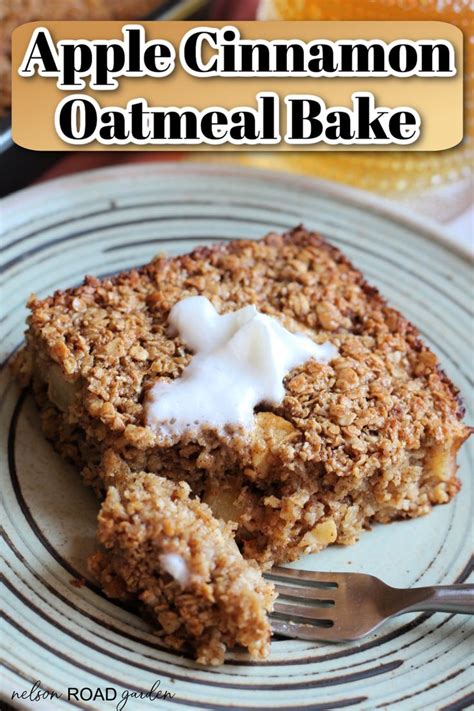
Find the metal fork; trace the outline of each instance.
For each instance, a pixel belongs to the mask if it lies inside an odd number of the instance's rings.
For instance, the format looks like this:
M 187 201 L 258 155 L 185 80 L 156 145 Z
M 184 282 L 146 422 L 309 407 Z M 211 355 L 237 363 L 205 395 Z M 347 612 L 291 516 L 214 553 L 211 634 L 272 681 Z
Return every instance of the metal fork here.
M 356 640 L 370 633 L 393 616 L 416 611 L 425 611 L 474 614 L 474 586 L 469 584 L 401 589 L 391 587 L 372 575 L 353 573 L 322 573 L 277 567 L 266 573 L 265 577 L 274 583 L 278 596 L 271 618 L 273 633 L 295 639 L 335 642 Z

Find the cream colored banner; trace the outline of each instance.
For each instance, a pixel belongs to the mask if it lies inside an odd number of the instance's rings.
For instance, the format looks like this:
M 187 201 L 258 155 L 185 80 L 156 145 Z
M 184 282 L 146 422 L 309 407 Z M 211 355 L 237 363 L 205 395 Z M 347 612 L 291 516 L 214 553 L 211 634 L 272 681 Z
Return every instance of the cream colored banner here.
M 173 22 L 62 22 L 30 23 L 17 28 L 13 35 L 13 80 L 12 129 L 14 141 L 21 146 L 35 150 L 280 150 L 407 150 L 438 151 L 458 145 L 463 134 L 462 59 L 462 32 L 451 24 L 437 22 Z M 180 47 L 183 37 L 195 27 L 219 28 L 236 27 L 241 39 L 320 41 L 337 43 L 342 40 L 395 42 L 400 40 L 421 45 L 423 40 L 444 41 L 453 47 L 455 71 L 451 76 L 403 76 L 404 70 L 397 76 L 288 76 L 193 76 L 184 69 L 180 60 Z M 146 42 L 161 40 L 171 44 L 176 53 L 174 70 L 152 76 L 116 76 L 116 89 L 100 90 L 90 87 L 91 77 L 85 75 L 83 88 L 58 89 L 56 76 L 38 76 L 33 62 L 25 63 L 25 57 L 36 28 L 47 28 L 55 45 L 62 40 L 124 40 L 123 28 L 128 25 L 144 28 Z M 250 137 L 255 133 L 252 120 L 267 141 L 258 146 L 259 137 L 254 142 L 238 143 L 243 127 L 216 126 L 220 119 L 207 116 L 205 128 L 217 139 L 209 145 L 203 141 L 186 144 L 176 135 L 168 143 L 130 142 L 130 136 L 117 145 L 115 138 L 121 135 L 120 117 L 101 114 L 101 109 L 116 107 L 126 113 L 128 101 L 143 99 L 149 108 L 192 107 L 200 113 L 211 107 L 227 110 L 249 107 L 248 116 L 233 116 L 234 123 L 249 121 L 244 128 Z M 382 107 L 389 110 L 412 109 L 420 118 L 419 136 L 415 140 L 354 142 L 353 137 L 342 144 L 338 135 L 373 136 L 367 122 L 368 100 L 366 94 L 373 95 L 373 112 Z M 95 140 L 78 143 L 81 131 L 69 143 L 63 127 L 81 119 L 79 104 L 68 115 L 71 95 L 87 98 L 91 116 L 95 107 L 98 126 L 105 125 L 102 136 L 113 138 L 104 145 Z M 327 110 L 351 110 L 354 122 L 349 126 L 349 114 L 329 117 L 317 142 L 310 121 L 304 119 L 315 107 L 287 96 L 317 98 Z M 212 49 L 206 40 L 203 44 L 202 62 L 220 56 L 222 45 L 239 60 L 239 40 L 233 43 L 217 32 L 222 41 L 219 49 Z M 156 118 L 153 135 L 160 137 L 168 119 L 162 116 Z M 80 69 L 81 59 L 78 53 L 75 62 Z M 58 108 L 62 102 L 68 104 L 61 112 Z M 23 76 L 17 74 L 23 61 Z M 334 126 L 340 122 L 346 133 Z M 135 115 L 135 129 L 141 120 Z M 408 61 L 404 50 L 401 62 Z M 411 126 L 402 128 L 409 135 Z M 307 140 L 299 144 L 304 132 Z M 402 123 L 409 123 L 405 116 Z

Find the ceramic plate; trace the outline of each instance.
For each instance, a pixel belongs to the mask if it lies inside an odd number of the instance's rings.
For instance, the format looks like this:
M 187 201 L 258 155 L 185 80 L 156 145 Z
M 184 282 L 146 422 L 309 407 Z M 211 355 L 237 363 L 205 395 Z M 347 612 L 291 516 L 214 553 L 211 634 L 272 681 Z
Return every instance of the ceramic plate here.
M 65 708 L 114 709 L 124 694 L 128 710 L 150 711 L 154 708 L 184 709 L 188 708 L 261 710 L 296 709 L 460 709 L 468 706 L 471 677 L 469 663 L 473 629 L 467 617 L 442 614 L 401 616 L 358 644 L 331 645 L 274 639 L 269 660 L 256 664 L 242 652 L 230 653 L 221 668 L 201 668 L 186 658 L 160 648 L 143 620 L 102 596 L 85 569 L 86 556 L 94 549 L 95 519 L 99 503 L 82 484 L 76 471 L 61 461 L 41 434 L 36 410 L 29 393 L 21 393 L 5 366 L 0 381 L 2 421 L 1 495 L 6 539 L 6 673 L 3 688 L 5 701 L 40 680 L 42 688 L 58 693 L 61 698 L 14 701 L 24 708 L 47 709 Z M 3 332 L 1 342 L 4 363 L 23 341 L 26 297 L 33 291 L 42 296 L 56 289 L 79 284 L 84 274 L 103 275 L 146 262 L 159 251 L 174 255 L 201 244 L 243 237 L 257 238 L 272 230 L 284 230 L 299 223 L 318 230 L 347 253 L 384 295 L 419 327 L 447 372 L 468 399 L 472 391 L 471 297 L 472 267 L 465 255 L 452 249 L 428 223 L 407 217 L 375 198 L 334 185 L 285 175 L 216 166 L 178 163 L 105 169 L 55 181 L 23 191 L 4 201 L 3 210 L 6 249 L 2 275 Z M 463 490 L 450 505 L 437 507 L 429 517 L 376 527 L 352 547 L 335 547 L 300 561 L 298 567 L 374 573 L 396 587 L 467 581 L 473 516 L 472 443 L 463 446 L 459 462 Z M 175 695 L 165 701 L 147 693 L 153 688 Z M 68 701 L 68 688 L 83 689 Z M 116 700 L 101 700 L 106 692 Z

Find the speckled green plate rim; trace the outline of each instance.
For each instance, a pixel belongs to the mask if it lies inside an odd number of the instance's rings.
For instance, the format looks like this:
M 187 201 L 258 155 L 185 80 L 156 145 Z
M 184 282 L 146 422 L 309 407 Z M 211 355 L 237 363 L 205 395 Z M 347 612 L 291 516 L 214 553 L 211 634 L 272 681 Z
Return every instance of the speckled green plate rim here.
M 159 703 L 161 708 L 316 709 L 346 708 L 461 709 L 468 703 L 473 681 L 467 661 L 474 629 L 466 616 L 418 615 L 398 619 L 359 644 L 332 646 L 275 639 L 270 659 L 259 665 L 237 650 L 229 654 L 223 667 L 203 670 L 188 659 L 160 648 L 147 626 L 129 610 L 104 598 L 88 575 L 83 560 L 93 548 L 97 502 L 72 470 L 55 455 L 39 430 L 38 417 L 29 393 L 21 393 L 4 366 L 0 378 L 2 436 L 0 497 L 3 507 L 6 595 L 4 699 L 40 678 L 44 687 L 64 694 L 46 705 L 17 703 L 22 708 L 114 708 L 113 703 L 66 700 L 67 686 L 114 687 L 118 692 L 147 692 L 157 678 L 176 695 L 171 702 L 130 699 L 126 708 L 146 711 Z M 79 282 L 84 273 L 107 274 L 146 262 L 158 251 L 185 252 L 199 244 L 240 237 L 258 238 L 272 229 L 281 230 L 303 222 L 342 248 L 389 300 L 418 325 L 465 396 L 473 394 L 470 361 L 472 258 L 468 251 L 452 244 L 439 226 L 375 196 L 324 181 L 261 170 L 181 162 L 107 168 L 62 178 L 21 191 L 3 201 L 5 259 L 0 275 L 2 292 L 8 295 L 2 306 L 2 363 L 21 344 L 25 316 L 24 301 L 31 290 L 43 295 Z M 426 518 L 376 527 L 351 548 L 335 547 L 299 562 L 297 567 L 366 571 L 380 576 L 395 586 L 463 581 L 469 577 L 473 512 L 472 470 L 473 450 L 471 442 L 463 447 L 460 459 L 461 494 L 448 506 L 438 507 Z M 71 585 L 71 578 L 86 578 L 83 587 Z M 474 422 L 472 404 L 468 400 L 468 421 Z

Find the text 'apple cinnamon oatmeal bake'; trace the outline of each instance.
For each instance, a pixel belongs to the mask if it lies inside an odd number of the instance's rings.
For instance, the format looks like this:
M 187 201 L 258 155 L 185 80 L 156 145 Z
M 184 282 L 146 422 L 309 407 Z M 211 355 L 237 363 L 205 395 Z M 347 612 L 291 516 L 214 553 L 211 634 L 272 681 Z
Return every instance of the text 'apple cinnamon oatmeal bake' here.
M 160 532 L 174 517 L 163 518 L 159 500 L 171 498 L 176 509 L 177 540 L 188 550 L 191 536 L 196 546 L 186 564 L 193 571 L 193 556 L 222 561 L 217 568 L 196 566 L 193 590 L 212 646 L 196 652 L 201 659 L 221 658 L 218 648 L 237 641 L 261 654 L 266 648 L 265 610 L 269 609 L 272 592 L 260 578 L 254 596 L 242 596 L 242 609 L 235 607 L 233 581 L 223 584 L 221 572 L 230 560 L 241 555 L 263 568 L 318 551 L 331 543 L 352 544 L 371 523 L 427 514 L 433 505 L 448 502 L 458 490 L 456 453 L 471 431 L 462 421 L 463 409 L 456 389 L 440 368 L 437 357 L 422 343 L 417 329 L 387 303 L 338 250 L 302 227 L 283 235 L 271 234 L 260 241 L 235 241 L 172 258 L 160 257 L 144 267 L 101 281 L 88 276 L 82 287 L 58 292 L 46 299 L 31 298 L 26 343 L 14 366 L 23 383 L 32 383 L 46 433 L 60 453 L 80 466 L 85 480 L 100 493 L 110 488 L 100 516 L 99 535 L 107 550 L 92 563 L 107 593 L 139 597 L 166 634 L 169 619 L 175 641 L 196 636 L 186 623 L 187 608 L 166 596 L 180 585 L 160 562 L 167 551 L 167 539 Z M 223 631 L 218 611 L 209 612 L 201 594 L 207 584 L 229 613 L 229 627 Z M 244 581 L 259 573 L 239 556 Z M 146 553 L 131 544 L 138 535 Z M 236 615 L 250 622 L 238 629 Z M 246 632 L 253 625 L 254 639 Z

